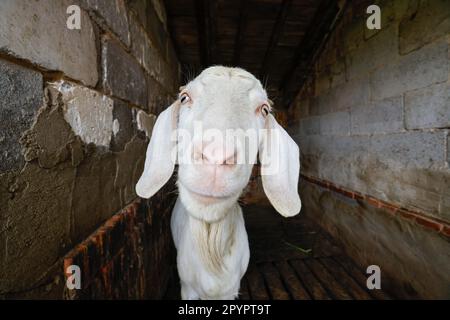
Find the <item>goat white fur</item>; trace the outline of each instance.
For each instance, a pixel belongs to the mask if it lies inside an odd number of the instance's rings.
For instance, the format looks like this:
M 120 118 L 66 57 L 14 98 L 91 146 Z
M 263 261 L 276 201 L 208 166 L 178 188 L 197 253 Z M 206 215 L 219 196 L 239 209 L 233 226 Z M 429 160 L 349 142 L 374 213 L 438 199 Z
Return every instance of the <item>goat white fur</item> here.
M 233 299 L 238 296 L 240 281 L 247 269 L 249 258 L 249 246 L 242 211 L 237 201 L 242 191 L 249 181 L 253 164 L 259 154 L 263 187 L 268 198 L 276 210 L 285 217 L 293 216 L 300 212 L 301 204 L 297 189 L 300 167 L 298 146 L 269 112 L 270 102 L 259 80 L 243 69 L 215 66 L 204 70 L 199 76 L 180 89 L 180 98 L 160 114 L 155 124 L 147 151 L 144 171 L 136 186 L 136 191 L 139 197 L 150 198 L 169 180 L 174 170 L 176 160 L 172 152 L 181 142 L 170 138 L 176 129 L 182 129 L 194 134 L 194 122 L 199 121 L 205 130 L 214 129 L 223 132 L 229 129 L 255 130 L 272 129 L 266 134 L 257 134 L 257 148 L 239 148 L 237 143 L 225 146 L 224 141 L 213 139 L 206 141 L 204 136 L 194 138 L 193 148 L 182 151 L 177 147 L 179 160 L 182 152 L 187 152 L 195 159 L 202 159 L 201 163 L 179 163 L 177 184 L 179 195 L 172 214 L 171 229 L 177 252 L 177 265 L 181 283 L 181 295 L 183 299 Z M 276 150 L 278 171 L 270 172 L 270 165 L 265 165 L 270 150 Z M 246 155 L 247 163 L 241 164 L 236 161 L 237 155 Z M 240 145 L 246 146 L 243 139 Z

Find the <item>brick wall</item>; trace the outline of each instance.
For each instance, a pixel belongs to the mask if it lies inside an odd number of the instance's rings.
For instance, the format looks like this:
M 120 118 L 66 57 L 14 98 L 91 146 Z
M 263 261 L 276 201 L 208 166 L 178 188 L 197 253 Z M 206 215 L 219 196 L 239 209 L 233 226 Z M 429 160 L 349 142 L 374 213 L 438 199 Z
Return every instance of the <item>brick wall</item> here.
M 450 122 L 450 62 L 449 58 L 450 28 L 450 2 L 444 0 L 428 1 L 351 1 L 316 61 L 305 85 L 299 93 L 290 109 L 290 129 L 300 145 L 303 178 L 300 184 L 305 214 L 310 215 L 344 243 L 348 251 L 362 263 L 379 265 L 386 279 L 383 284 L 392 286 L 399 296 L 437 298 L 450 297 L 450 241 L 448 233 L 450 221 L 450 156 L 448 151 Z M 366 7 L 373 3 L 381 7 L 382 21 L 381 31 L 366 29 Z
M 118 245 L 118 252 L 109 252 L 110 247 L 88 246 L 93 249 L 81 267 L 98 266 L 98 270 L 91 269 L 81 293 L 66 293 L 65 297 L 118 297 L 117 293 L 105 289 L 108 283 L 123 284 L 130 279 L 128 287 L 119 297 L 160 297 L 169 272 L 167 260 L 171 249 L 168 221 L 172 196 L 167 196 L 173 184 L 160 193 L 156 201 L 135 202 L 134 186 L 142 170 L 146 148 L 155 118 L 171 101 L 178 90 L 179 66 L 167 30 L 163 3 L 158 0 L 135 0 L 19 1 L 7 0 L 0 3 L 0 187 L 0 298 L 62 298 L 64 290 L 64 256 L 69 252 L 75 258 L 80 243 L 89 243 L 98 233 L 90 234 L 104 223 L 109 233 L 114 233 L 112 246 Z M 66 27 L 67 7 L 75 3 L 81 7 L 81 30 L 70 30 Z M 120 271 L 116 274 L 101 271 L 111 266 Z M 131 209 L 123 210 L 129 203 L 135 203 Z M 117 265 L 119 260 L 130 265 Z M 100 275 L 104 282 L 99 284 Z M 141 251 L 150 252 L 144 256 Z

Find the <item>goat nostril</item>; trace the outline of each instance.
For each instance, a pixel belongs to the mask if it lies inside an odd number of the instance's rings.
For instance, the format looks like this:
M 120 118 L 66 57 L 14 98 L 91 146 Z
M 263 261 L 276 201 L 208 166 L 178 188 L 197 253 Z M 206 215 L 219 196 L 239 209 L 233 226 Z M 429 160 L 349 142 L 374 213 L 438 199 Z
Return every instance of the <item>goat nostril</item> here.
M 227 150 L 223 150 L 217 147 L 211 148 L 204 148 L 196 147 L 193 151 L 193 157 L 197 164 L 203 164 L 219 166 L 233 166 L 237 164 L 237 151 L 231 152 Z

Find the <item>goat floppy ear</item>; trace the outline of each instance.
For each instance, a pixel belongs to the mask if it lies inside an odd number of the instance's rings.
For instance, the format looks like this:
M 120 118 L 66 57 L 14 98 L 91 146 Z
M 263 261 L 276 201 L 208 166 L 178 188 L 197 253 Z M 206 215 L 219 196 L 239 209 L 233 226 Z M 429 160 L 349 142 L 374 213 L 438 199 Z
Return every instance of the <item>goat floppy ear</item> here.
M 170 178 L 174 170 L 176 158 L 176 153 L 173 152 L 176 145 L 173 136 L 177 121 L 179 105 L 177 101 L 159 115 L 154 126 L 149 144 L 147 149 L 145 163 L 143 172 L 136 186 L 136 191 L 137 195 L 143 198 L 149 198 L 155 194 Z
M 261 171 L 263 187 L 266 195 L 273 206 L 282 216 L 289 217 L 298 214 L 301 209 L 301 201 L 298 192 L 298 184 L 300 167 L 299 152 L 299 147 L 289 135 L 277 122 L 270 113 L 266 118 L 266 129 L 261 138 L 259 149 L 259 157 L 261 164 Z

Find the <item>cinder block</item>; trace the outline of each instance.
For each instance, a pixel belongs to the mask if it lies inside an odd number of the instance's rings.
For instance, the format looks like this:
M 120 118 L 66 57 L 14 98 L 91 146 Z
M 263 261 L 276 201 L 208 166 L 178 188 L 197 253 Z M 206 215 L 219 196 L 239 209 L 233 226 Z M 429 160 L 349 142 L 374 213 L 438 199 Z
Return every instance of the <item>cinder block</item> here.
M 299 123 L 299 133 L 303 135 L 313 135 L 320 134 L 320 117 L 318 116 L 310 116 L 312 117 L 302 118 Z
M 167 43 L 169 40 L 169 36 L 162 23 L 158 16 L 158 14 L 153 5 L 149 5 L 147 12 L 147 27 L 152 41 L 160 51 L 163 57 L 167 58 Z
M 128 0 L 127 3 L 128 8 L 132 11 L 138 19 L 141 25 L 146 26 L 147 24 L 147 18 L 146 14 L 148 6 L 152 4 L 150 0 Z
M 157 81 L 153 77 L 149 76 L 147 82 L 148 80 L 148 87 L 149 103 L 148 101 L 149 108 L 148 108 L 150 112 L 157 115 L 172 103 L 173 100 L 166 102 L 167 92 L 163 86 Z
M 448 162 L 447 167 L 450 167 L 450 134 L 448 134 L 447 137 L 447 164 Z M 450 198 L 449 200 L 449 208 L 450 206 Z
M 39 108 L 43 105 L 43 83 L 42 74 L 5 61 L 0 60 L 0 128 L 0 172 L 17 169 L 20 169 L 24 164 L 24 158 L 21 151 L 22 148 L 19 142 L 21 137 L 26 130 L 30 128 Z
M 307 117 L 310 115 L 310 110 L 309 112 L 310 106 L 310 101 L 311 99 L 307 97 L 301 97 L 298 101 L 297 99 L 297 104 L 295 107 L 296 111 L 297 110 L 296 114 L 298 114 L 298 118 L 302 118 Z
M 352 156 L 365 153 L 369 150 L 370 140 L 370 136 L 335 136 L 313 135 L 311 136 L 298 136 L 297 138 L 302 150 L 302 153 L 310 155 L 319 155 L 335 159 L 341 157 L 345 157 L 349 159 Z M 336 169 L 332 165 L 332 169 Z
M 343 83 L 343 84 L 333 88 L 327 92 L 314 98 L 311 105 L 310 112 L 313 115 L 321 115 L 333 112 L 347 110 L 352 106 L 358 104 L 366 104 L 369 98 L 369 86 L 368 77 L 357 79 Z
M 355 104 L 359 104 L 367 102 L 369 97 L 369 86 L 368 77 L 358 79 L 347 82 L 342 85 L 335 88 L 335 100 L 330 102 L 336 105 L 336 109 L 331 110 L 343 110 L 348 108 Z
M 172 93 L 178 92 L 179 85 L 178 78 L 178 69 L 176 63 L 174 66 L 170 61 L 170 63 L 163 61 L 161 63 L 161 71 L 159 77 L 157 77 L 158 82 L 163 85 L 163 86 L 168 92 L 174 94 Z
M 364 28 L 364 36 L 366 40 L 374 36 L 380 32 L 393 25 L 398 25 L 398 22 L 408 15 L 408 17 L 417 10 L 419 0 L 375 0 L 369 4 L 375 4 L 379 6 L 381 10 L 381 29 L 372 29 Z
M 357 49 L 364 41 L 364 37 L 365 19 L 359 18 L 354 20 L 348 24 L 344 26 L 343 33 L 343 49 L 347 52 Z
M 72 183 L 72 196 L 73 202 L 71 206 L 72 223 L 71 234 L 72 241 L 77 242 L 96 229 L 101 222 L 104 221 L 120 209 L 121 203 L 121 196 L 120 191 L 115 186 L 115 181 L 118 174 L 118 161 L 114 154 L 110 153 L 103 153 L 95 152 L 86 156 L 76 169 L 77 174 Z
M 378 100 L 367 103 L 369 104 L 354 105 L 351 110 L 351 134 L 365 134 L 382 133 L 397 132 L 404 129 L 403 120 L 403 100 L 402 96 L 396 96 L 398 97 L 389 98 L 382 100 Z
M 330 70 L 329 65 L 322 70 L 323 71 L 317 72 L 317 70 L 314 76 L 315 84 L 315 91 L 316 95 L 320 95 L 325 93 L 326 92 L 330 89 L 331 79 Z
M 450 127 L 450 87 L 448 83 L 442 83 L 414 91 L 410 91 L 405 94 L 405 113 L 406 127 L 409 129 L 434 128 L 441 128 Z
M 156 121 L 156 116 L 152 114 L 148 114 L 142 110 L 134 109 L 134 116 L 137 127 L 138 130 L 144 132 L 147 137 L 150 138 L 153 130 L 154 125 Z
M 124 0 L 81 0 L 81 2 L 87 10 L 93 11 L 96 22 L 100 24 L 104 28 L 113 32 L 126 46 L 130 46 L 130 37 L 129 33 L 127 11 L 126 6 Z
M 326 69 L 333 63 L 334 63 L 335 59 L 333 52 L 334 51 L 328 47 L 330 47 L 328 43 L 326 43 L 323 50 L 321 55 L 319 55 L 315 61 L 313 69 L 315 70 L 313 72 L 315 76 L 315 81 L 317 81 L 317 77 L 322 73 L 326 73 Z
M 343 112 L 339 112 L 331 113 L 320 116 L 320 133 L 323 135 L 348 135 L 350 132 L 350 116 L 349 112 L 345 111 Z
M 357 50 L 351 52 L 346 55 L 347 79 L 355 79 L 365 77 L 374 69 L 381 66 L 390 64 L 394 61 L 397 61 L 399 56 L 398 49 L 398 27 L 393 23 L 392 25 L 382 28 L 377 34 L 361 44 Z
M 131 201 L 136 198 L 135 186 L 142 173 L 145 159 L 145 151 L 148 145 L 148 140 L 144 139 L 144 134 L 135 135 L 132 140 L 126 144 L 123 152 L 117 153 L 117 173 L 114 182 L 115 188 L 120 195 L 121 204 L 122 206 L 127 204 Z M 133 109 L 133 117 L 136 121 L 136 114 Z M 134 163 L 132 167 L 130 167 L 130 163 Z
M 366 155 L 370 155 L 378 159 L 382 163 L 390 164 L 389 169 L 393 171 L 408 167 L 415 168 L 441 168 L 446 165 L 446 152 L 447 134 L 444 132 L 409 132 L 386 134 L 377 134 L 370 136 L 363 135 L 357 136 L 299 136 L 298 138 L 305 154 L 314 154 L 335 159 L 343 157 L 347 159 L 348 163 L 354 162 L 353 166 L 358 168 L 358 162 L 353 157 L 358 157 Z M 335 170 L 335 165 L 329 169 Z M 327 170 L 325 166 L 322 170 Z
M 302 167 L 303 173 L 310 174 L 348 188 L 386 200 L 413 207 L 445 219 L 449 218 L 448 211 L 450 203 L 447 188 L 450 175 L 448 168 L 445 146 L 448 142 L 445 132 L 414 132 L 403 133 L 350 136 L 300 136 L 296 137 L 302 153 Z
M 446 165 L 446 160 L 445 148 L 447 136 L 445 132 L 425 132 L 416 131 L 381 135 L 375 135 L 371 137 L 370 148 L 370 152 L 377 154 L 384 160 L 391 164 L 390 170 L 395 170 L 406 167 L 423 168 L 440 168 Z
M 61 93 L 61 100 L 64 104 L 64 118 L 70 125 L 74 133 L 79 136 L 87 144 L 92 143 L 98 146 L 109 147 L 111 141 L 111 137 L 113 133 L 113 102 L 111 98 L 104 96 L 93 90 L 80 86 L 76 84 L 63 81 L 59 81 L 48 85 Z
M 40 168 L 51 169 L 55 167 L 59 164 L 65 162 L 71 158 L 73 165 L 82 160 L 83 154 L 81 143 L 75 136 L 71 127 L 64 118 L 63 111 L 64 113 L 60 92 L 54 92 L 50 86 L 47 86 L 43 107 L 39 109 L 36 119 L 30 129 L 25 132 L 21 139 L 25 161 L 30 162 L 36 159 Z
M 165 28 L 167 25 L 167 17 L 164 5 L 164 2 L 161 0 L 152 0 L 152 2 L 154 9 L 156 12 L 160 20 L 164 26 Z
M 113 105 L 112 116 L 113 120 L 112 125 L 112 134 L 110 148 L 113 151 L 118 152 L 124 150 L 125 146 L 133 137 L 137 132 L 136 124 L 133 118 L 133 113 L 131 108 L 125 103 L 119 100 L 114 99 Z
M 392 61 L 390 65 L 378 69 L 372 73 L 370 78 L 371 94 L 371 99 L 382 99 L 399 95 L 406 91 L 412 90 L 428 86 L 435 83 L 444 82 L 448 80 L 449 68 L 448 49 L 448 45 L 447 41 L 441 41 L 429 45 L 400 58 L 399 60 Z
M 132 47 L 131 45 L 132 54 L 137 58 L 140 63 L 150 75 L 154 77 L 158 77 L 161 71 L 161 59 L 160 55 L 158 51 L 148 37 L 146 31 L 142 28 L 138 22 L 138 18 L 135 14 L 131 13 L 130 16 L 130 29 L 132 41 Z
M 302 168 L 307 170 L 302 173 L 312 174 L 321 178 L 329 180 L 345 186 L 349 186 L 351 181 L 359 176 L 361 173 L 357 174 L 356 171 L 360 172 L 364 171 L 357 159 L 362 159 L 369 153 L 370 147 L 370 136 L 340 136 L 332 135 L 330 136 L 318 135 L 312 136 L 297 136 L 296 140 L 300 146 L 302 163 Z
M 172 41 L 169 37 L 169 40 L 167 44 L 168 49 L 167 50 L 167 60 L 170 64 L 178 77 L 180 76 L 180 64 Z
M 66 10 L 74 2 L 69 0 L 54 1 L 50 0 L 33 1 L 20 0 L 16 1 L 0 1 L 0 10 L 1 14 L 0 25 L 0 51 L 18 58 L 26 60 L 49 70 L 64 72 L 67 76 L 94 87 L 98 81 L 97 64 L 97 54 L 94 30 L 88 15 L 82 10 L 81 23 L 81 30 L 69 30 L 66 26 L 67 15 Z M 48 18 L 51 12 L 51 19 Z
M 450 2 L 447 0 L 435 0 L 431 1 L 421 1 L 417 9 L 413 14 L 406 16 L 399 26 L 400 38 L 400 42 L 399 49 L 401 54 L 405 54 L 418 49 L 427 44 L 439 38 L 447 36 L 450 32 Z
M 146 78 L 143 70 L 137 61 L 131 55 L 126 52 L 112 39 L 105 38 L 102 42 L 103 47 L 102 52 L 103 80 L 103 88 L 107 93 L 119 98 L 129 101 L 134 104 L 141 107 L 146 108 L 148 99 Z
M 141 24 L 145 29 L 150 37 L 151 41 L 160 53 L 162 58 L 166 59 L 167 55 L 167 43 L 169 40 L 169 36 L 162 21 L 161 21 L 152 1 L 138 0 L 129 0 L 128 5 L 136 15 Z
M 343 84 L 347 79 L 347 72 L 346 63 L 344 58 L 340 58 L 336 60 L 336 62 L 331 65 L 330 66 L 331 81 L 330 86 L 332 88 Z

